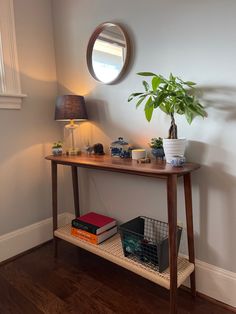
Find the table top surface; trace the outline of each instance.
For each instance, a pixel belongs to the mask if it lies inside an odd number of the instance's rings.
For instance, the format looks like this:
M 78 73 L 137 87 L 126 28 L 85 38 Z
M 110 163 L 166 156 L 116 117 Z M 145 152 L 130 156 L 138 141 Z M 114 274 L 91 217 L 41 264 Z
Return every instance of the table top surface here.
M 139 163 L 135 160 L 130 159 L 123 159 L 119 157 L 112 157 L 109 155 L 101 155 L 103 156 L 95 155 L 82 154 L 77 156 L 67 156 L 69 155 L 53 156 L 53 155 L 45 157 L 46 159 L 59 164 L 71 166 L 75 166 L 85 168 L 95 169 L 134 174 L 139 175 L 158 177 L 164 177 L 175 174 L 179 176 L 189 173 L 196 170 L 200 168 L 200 165 L 195 163 L 186 163 L 181 167 L 173 167 L 169 164 L 164 161 L 160 160 L 151 160 L 151 163 Z

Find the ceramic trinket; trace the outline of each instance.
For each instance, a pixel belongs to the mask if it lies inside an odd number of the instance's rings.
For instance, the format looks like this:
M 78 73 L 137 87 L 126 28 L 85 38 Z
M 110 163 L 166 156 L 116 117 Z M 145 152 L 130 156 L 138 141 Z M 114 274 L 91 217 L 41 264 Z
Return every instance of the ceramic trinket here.
M 184 156 L 176 155 L 172 157 L 171 161 L 171 165 L 174 167 L 179 167 L 183 166 L 186 161 L 186 158 Z
M 131 156 L 131 146 L 130 148 L 129 143 L 124 140 L 123 137 L 119 137 L 118 140 L 116 140 L 112 142 L 110 148 L 112 158 L 113 157 L 130 158 Z

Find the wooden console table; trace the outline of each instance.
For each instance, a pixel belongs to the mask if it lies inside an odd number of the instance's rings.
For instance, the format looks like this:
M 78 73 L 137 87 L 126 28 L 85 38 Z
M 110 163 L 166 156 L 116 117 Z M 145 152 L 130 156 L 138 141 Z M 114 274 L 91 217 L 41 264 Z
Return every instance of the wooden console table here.
M 127 159 L 113 158 L 107 155 L 101 156 L 88 155 L 72 156 L 66 156 L 49 156 L 45 158 L 51 161 L 52 189 L 53 223 L 55 257 L 57 253 L 57 237 L 76 245 L 113 262 L 134 272 L 170 290 L 170 313 L 173 314 L 177 313 L 177 289 L 190 275 L 191 289 L 192 296 L 196 295 L 194 262 L 195 263 L 193 226 L 192 205 L 191 178 L 191 172 L 201 167 L 197 164 L 193 163 L 187 163 L 182 167 L 173 168 L 172 166 L 161 161 L 153 161 L 149 164 L 138 164 L 135 160 Z M 130 174 L 134 175 L 152 177 L 160 179 L 165 179 L 167 183 L 167 199 L 169 231 L 169 267 L 164 273 L 159 273 L 139 263 L 133 261 L 123 256 L 120 240 L 119 236 L 115 236 L 101 244 L 97 246 L 76 238 L 70 235 L 70 225 L 58 229 L 57 218 L 57 165 L 71 166 L 72 174 L 75 214 L 76 216 L 80 215 L 79 203 L 78 168 L 85 168 L 115 172 Z M 177 226 L 177 182 L 178 177 L 183 177 L 184 183 L 185 204 L 186 214 L 188 244 L 189 260 L 183 258 L 177 257 L 176 230 Z

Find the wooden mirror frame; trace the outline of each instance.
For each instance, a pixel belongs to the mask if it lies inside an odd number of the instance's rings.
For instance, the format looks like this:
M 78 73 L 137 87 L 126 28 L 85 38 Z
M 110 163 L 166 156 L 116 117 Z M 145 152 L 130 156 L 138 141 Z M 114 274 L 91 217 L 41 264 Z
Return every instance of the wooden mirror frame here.
M 94 79 L 104 84 L 110 85 L 116 83 L 121 80 L 121 79 L 125 73 L 129 64 L 131 53 L 131 45 L 129 37 L 126 31 L 118 24 L 116 23 L 106 22 L 101 24 L 95 29 L 95 30 L 91 36 L 88 43 L 87 48 L 87 52 L 86 56 L 87 60 L 87 65 L 90 73 Z M 96 75 L 93 68 L 92 61 L 92 56 L 94 44 L 100 33 L 105 30 L 105 28 L 113 26 L 117 27 L 124 36 L 126 44 L 126 49 L 127 49 L 125 61 L 121 70 L 118 76 L 113 80 L 107 83 L 104 82 L 99 79 Z

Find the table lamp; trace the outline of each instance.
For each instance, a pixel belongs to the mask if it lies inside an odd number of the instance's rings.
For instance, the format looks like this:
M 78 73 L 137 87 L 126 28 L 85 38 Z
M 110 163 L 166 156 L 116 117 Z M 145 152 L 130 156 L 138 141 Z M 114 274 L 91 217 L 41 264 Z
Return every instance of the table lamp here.
M 66 153 L 70 155 L 74 155 L 78 154 L 80 150 L 75 145 L 74 131 L 79 126 L 74 122 L 77 121 L 86 121 L 88 118 L 85 105 L 85 101 L 83 96 L 75 95 L 61 95 L 63 96 L 58 96 L 56 101 L 55 116 L 55 120 L 60 121 L 69 121 L 69 124 L 65 125 L 64 136 L 64 140 L 66 132 L 69 132 L 70 143 L 66 149 Z

